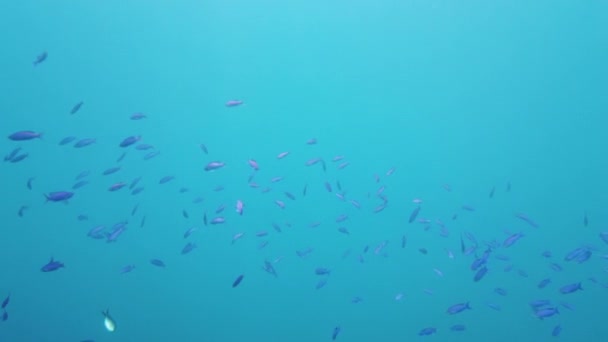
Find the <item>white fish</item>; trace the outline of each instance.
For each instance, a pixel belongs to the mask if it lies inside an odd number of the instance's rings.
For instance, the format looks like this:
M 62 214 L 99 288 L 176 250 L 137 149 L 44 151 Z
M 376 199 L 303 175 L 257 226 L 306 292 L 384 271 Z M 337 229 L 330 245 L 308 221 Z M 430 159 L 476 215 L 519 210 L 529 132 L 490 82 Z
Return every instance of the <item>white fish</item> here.
M 109 309 L 106 310 L 101 313 L 104 315 L 104 325 L 107 331 L 108 330 L 110 332 L 114 332 L 116 328 L 116 324 L 112 317 L 111 317 L 109 313 Z

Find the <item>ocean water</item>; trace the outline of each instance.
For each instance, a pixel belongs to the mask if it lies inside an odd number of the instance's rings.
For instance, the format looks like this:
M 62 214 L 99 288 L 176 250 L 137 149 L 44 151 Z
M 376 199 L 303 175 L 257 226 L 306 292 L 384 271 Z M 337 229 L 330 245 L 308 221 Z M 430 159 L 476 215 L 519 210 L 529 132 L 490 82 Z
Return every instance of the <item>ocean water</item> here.
M 39 1 L 25 0 L 0 3 L 0 130 L 2 200 L 0 208 L 0 300 L 8 299 L 0 312 L 0 342 L 137 341 L 389 341 L 608 341 L 605 318 L 608 314 L 608 241 L 607 186 L 608 108 L 608 3 L 604 1 L 419 1 L 269 1 Z M 560 313 L 541 320 L 529 302 L 544 299 Z M 68 201 L 46 201 L 44 196 L 57 191 L 74 192 Z M 488 274 L 476 282 L 471 265 L 480 258 Z M 24 131 L 40 132 L 41 137 L 28 140 L 9 139 L 12 134 Z M 125 229 L 113 243 L 107 240 L 115 225 L 126 221 Z M 65 265 L 56 271 L 41 272 L 51 258 Z M 105 309 L 117 325 L 113 332 L 103 327 Z M 582 291 L 564 294 L 560 288 L 581 282 Z M 86 170 L 86 185 L 74 190 L 77 175 Z M 450 315 L 450 306 L 469 302 L 470 308 Z M 131 136 L 140 138 L 134 145 L 120 148 L 122 140 Z M 215 171 L 205 171 L 206 164 L 216 161 L 226 164 Z M 73 144 L 85 137 L 96 141 L 79 149 Z M 425 327 L 437 329 L 431 336 L 418 336 Z M 578 248 L 583 252 L 569 262 L 564 258 Z M 503 243 L 514 234 L 523 234 L 513 245 Z M 103 176 L 104 169 L 120 166 L 119 172 Z M 197 245 L 190 253 L 181 253 L 188 242 Z M 166 267 L 152 266 L 151 259 L 162 259 Z M 71 135 L 76 140 L 62 146 L 59 141 Z M 276 277 L 265 270 L 265 261 L 276 270 Z M 235 210 L 237 200 L 244 204 L 242 216 Z M 223 224 L 210 224 L 218 215 L 226 219 Z M 105 229 L 96 235 L 88 232 L 102 224 Z M 122 182 L 126 186 L 113 192 L 108 188 Z M 318 267 L 330 270 L 328 275 L 316 275 Z M 542 279 L 552 280 L 544 289 L 537 286 Z M 133 113 L 146 114 L 142 120 L 131 120 Z M 131 272 L 120 273 L 127 264 L 136 266 Z M 453 325 L 465 325 L 465 331 L 451 331 Z M 151 144 L 151 150 L 137 150 L 140 144 Z M 556 325 L 562 327 L 559 336 L 551 336 Z M 243 101 L 239 106 L 226 106 L 230 100 Z M 33 63 L 44 51 L 46 60 Z M 161 185 L 163 176 L 176 177 Z

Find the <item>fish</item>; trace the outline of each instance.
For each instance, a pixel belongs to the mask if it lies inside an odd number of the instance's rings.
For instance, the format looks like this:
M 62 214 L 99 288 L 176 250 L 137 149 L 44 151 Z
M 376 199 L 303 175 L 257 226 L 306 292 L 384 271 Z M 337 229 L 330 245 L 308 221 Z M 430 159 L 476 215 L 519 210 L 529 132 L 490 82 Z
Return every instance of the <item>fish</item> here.
M 206 171 L 212 171 L 217 170 L 224 167 L 225 165 L 225 163 L 218 161 L 212 161 L 207 164 L 204 169 Z
M 447 309 L 447 313 L 451 315 L 455 314 L 460 313 L 466 310 L 470 310 L 471 308 L 468 301 L 465 303 L 461 303 L 455 304 L 451 306 Z
M 315 274 L 318 275 L 330 275 L 332 271 L 326 268 L 319 267 L 315 269 Z
M 166 176 L 162 177 L 159 181 L 159 184 L 163 184 L 167 183 L 171 181 L 176 178 L 174 176 L 168 175 L 170 176 Z
M 568 294 L 573 293 L 580 290 L 583 290 L 582 286 L 580 282 L 576 283 L 574 283 L 565 285 L 560 288 L 559 291 L 560 293 L 564 294 Z
M 237 200 L 236 205 L 236 212 L 240 215 L 244 214 L 243 213 L 244 205 L 242 201 L 241 200 Z
M 73 192 L 65 191 L 55 191 L 44 195 L 46 199 L 47 202 L 65 202 L 72 198 L 75 194 Z
M 129 273 L 135 269 L 135 265 L 128 265 L 121 268 L 120 272 L 121 274 L 128 273 Z
M 139 112 L 135 112 L 137 113 L 133 113 L 130 117 L 131 120 L 140 120 L 148 117 L 143 113 Z
M 522 213 L 516 213 L 515 216 L 516 217 L 527 223 L 534 228 L 539 228 L 539 225 L 533 220 L 526 215 Z
M 409 218 L 408 222 L 410 223 L 414 222 L 420 211 L 421 207 L 419 206 L 412 211 L 409 217 Z
M 240 274 L 242 275 L 240 275 L 233 281 L 232 286 L 234 288 L 238 286 L 242 281 L 244 277 L 244 275 Z
M 41 139 L 43 135 L 43 133 L 32 131 L 18 131 L 13 133 L 8 136 L 9 139 L 15 141 L 24 141 L 36 139 Z
M 141 140 L 141 136 L 139 135 L 137 136 L 130 136 L 125 138 L 120 142 L 119 147 L 124 148 L 128 147 L 136 143 Z
M 335 326 L 337 327 L 334 327 L 332 334 L 332 340 L 336 340 L 337 337 L 341 331 L 341 327 L 339 326 Z
M 55 261 L 53 257 L 51 257 L 50 261 L 41 268 L 41 271 L 44 272 L 50 272 L 60 270 L 58 269 L 63 268 L 65 267 L 64 264 L 58 261 Z
M 80 101 L 74 105 L 70 111 L 71 116 L 72 115 L 78 112 L 84 103 L 83 101 Z
M 3 301 L 1 305 L 1 308 L 4 309 L 6 308 L 10 301 L 10 293 Z
M 162 260 L 158 259 L 151 259 L 150 262 L 153 265 L 159 267 L 166 267 L 166 265 Z
M 548 307 L 544 308 L 540 308 L 534 311 L 536 312 L 534 313 L 536 317 L 542 320 L 543 319 L 559 314 L 559 311 L 557 307 Z
M 423 328 L 423 329 L 419 331 L 418 335 L 421 336 L 429 336 L 435 334 L 437 331 L 437 329 L 433 327 L 426 327 L 428 328 Z
M 102 176 L 103 174 L 104 176 L 113 174 L 119 171 L 120 171 L 121 167 L 119 166 L 115 166 L 117 167 L 112 167 L 107 169 L 102 172 Z
M 33 62 L 33 66 L 38 66 L 36 65 L 40 64 L 46 60 L 48 56 L 48 53 L 45 51 L 43 51 L 43 52 L 36 56 L 35 60 Z
M 226 107 L 234 107 L 242 105 L 244 102 L 241 100 L 228 100 L 225 104 Z
M 116 329 L 116 323 L 109 313 L 109 309 L 104 310 L 106 311 L 102 311 L 102 315 L 104 316 L 104 326 L 108 332 L 114 332 Z
M 96 139 L 94 138 L 84 138 L 82 139 L 81 139 L 74 144 L 74 148 L 82 148 L 93 144 L 96 143 Z
M 197 247 L 197 245 L 193 243 L 187 243 L 183 248 L 181 252 L 182 255 L 188 254 L 189 253 Z

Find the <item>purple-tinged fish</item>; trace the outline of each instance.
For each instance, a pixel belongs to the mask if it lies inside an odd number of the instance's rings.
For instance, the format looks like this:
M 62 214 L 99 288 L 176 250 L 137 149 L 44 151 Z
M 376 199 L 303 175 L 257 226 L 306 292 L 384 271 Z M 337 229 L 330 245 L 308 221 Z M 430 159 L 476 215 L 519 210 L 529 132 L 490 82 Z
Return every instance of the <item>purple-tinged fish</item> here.
M 125 182 L 120 182 L 113 184 L 107 189 L 112 192 L 117 191 L 121 189 L 127 185 Z
M 249 166 L 255 171 L 258 171 L 259 169 L 259 165 L 257 161 L 253 159 L 249 159 L 248 162 Z
M 522 213 L 516 213 L 515 216 L 516 217 L 527 223 L 534 228 L 539 228 L 539 225 L 534 221 L 526 215 Z
M 12 161 L 18 154 L 21 151 L 21 147 L 16 147 L 18 148 L 13 149 L 10 154 L 9 154 L 4 157 L 4 161 Z
M 140 141 L 141 140 L 141 136 L 139 135 L 137 136 L 130 136 L 123 139 L 119 145 L 119 147 L 124 148 L 128 147 Z
M 148 117 L 143 113 L 139 112 L 135 112 L 137 113 L 133 113 L 130 117 L 131 120 L 140 120 Z
M 189 242 L 183 248 L 181 252 L 182 255 L 188 254 L 189 253 L 197 247 L 197 245 L 193 243 Z
M 317 140 L 316 138 L 312 138 L 306 141 L 307 146 L 308 145 L 313 145 L 317 144 Z
M 488 270 L 487 267 L 483 266 L 483 267 L 479 269 L 476 273 L 474 277 L 474 281 L 477 282 L 481 280 L 486 275 Z
M 96 139 L 94 138 L 83 138 L 75 143 L 74 146 L 76 148 L 81 148 L 94 144 L 96 141 Z
M 23 141 L 30 140 L 38 138 L 38 139 L 42 138 L 43 133 L 36 132 L 32 131 L 18 131 L 8 136 L 9 139 L 15 141 Z
M 112 167 L 107 169 L 102 172 L 102 175 L 110 175 L 115 173 L 119 171 L 122 168 L 119 166 L 115 166 L 117 167 Z
M 148 153 L 142 158 L 146 161 L 151 159 L 154 158 L 160 154 L 160 151 L 153 151 Z
M 503 247 L 507 248 L 511 246 L 516 242 L 522 237 L 524 237 L 524 234 L 522 233 L 515 233 L 517 234 L 513 234 L 506 239 L 505 240 L 503 243 Z
M 282 152 L 277 155 L 277 159 L 282 159 L 286 157 L 288 154 L 289 156 L 289 152 Z
M 47 194 L 44 195 L 46 199 L 47 202 L 51 201 L 52 202 L 59 202 L 66 201 L 73 197 L 74 193 L 73 192 L 65 191 L 58 191 L 54 192 L 51 192 Z
M 20 154 L 11 159 L 10 160 L 11 163 L 17 163 L 22 161 L 28 157 L 30 155 L 27 153 L 24 153 Z
M 109 243 L 117 241 L 118 237 L 127 229 L 126 226 L 126 222 L 125 222 L 114 225 L 112 232 L 106 233 L 107 240 L 107 243 Z
M 163 184 L 167 183 L 172 180 L 176 178 L 173 176 L 165 176 L 159 180 L 159 184 Z
M 244 214 L 243 213 L 244 205 L 242 201 L 241 200 L 237 200 L 236 205 L 236 212 L 240 215 Z
M 225 218 L 223 217 L 215 217 L 209 222 L 214 225 L 218 224 L 222 224 L 225 223 Z
M 144 187 L 138 187 L 134 188 L 131 192 L 131 195 L 136 195 L 142 192 L 143 190 L 144 192 Z
M 576 283 L 574 283 L 563 286 L 559 289 L 560 293 L 564 294 L 568 294 L 573 293 L 580 290 L 583 290 L 582 286 L 580 282 Z
M 205 166 L 204 170 L 207 171 L 212 171 L 217 170 L 225 166 L 225 163 L 218 161 L 212 161 Z
M 559 314 L 559 311 L 557 307 L 548 307 L 546 308 L 541 308 L 535 311 L 535 316 L 542 320 L 543 319 Z
M 58 261 L 55 261 L 53 257 L 51 257 L 50 261 L 41 268 L 41 271 L 44 272 L 50 272 L 60 270 L 58 269 L 63 268 L 65 267 L 64 264 Z
M 540 289 L 544 288 L 545 287 L 552 282 L 551 281 L 549 278 L 546 278 L 542 280 L 538 283 L 537 287 Z
M 105 228 L 105 226 L 104 225 L 101 225 L 91 228 L 87 234 L 87 236 L 88 236 L 95 239 L 99 239 L 103 238 L 102 232 Z
M 186 238 L 188 238 L 191 234 L 197 230 L 199 230 L 196 227 L 192 227 L 190 228 L 185 232 L 183 237 Z
M 241 100 L 230 100 L 225 103 L 226 108 L 227 107 L 234 107 L 242 105 L 244 102 Z
M 433 327 L 428 327 L 419 331 L 418 335 L 421 336 L 429 336 L 435 334 L 437 331 L 437 329 Z

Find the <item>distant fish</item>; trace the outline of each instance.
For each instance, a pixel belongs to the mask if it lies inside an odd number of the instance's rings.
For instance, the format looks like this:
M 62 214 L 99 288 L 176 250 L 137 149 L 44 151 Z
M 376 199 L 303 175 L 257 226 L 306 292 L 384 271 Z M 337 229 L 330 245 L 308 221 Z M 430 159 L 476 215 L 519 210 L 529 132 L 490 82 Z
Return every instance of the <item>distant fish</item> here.
M 51 258 L 49 262 L 43 266 L 42 265 L 41 271 L 44 272 L 50 272 L 60 270 L 58 269 L 63 268 L 65 267 L 64 264 L 58 261 L 55 261 L 54 258 Z
M 225 103 L 226 108 L 227 107 L 234 107 L 242 105 L 244 102 L 241 100 L 230 100 Z
M 114 332 L 116 329 L 116 323 L 112 317 L 110 316 L 109 309 L 106 310 L 101 312 L 104 317 L 104 326 L 108 332 Z
M 84 103 L 82 100 L 74 105 L 70 111 L 71 116 L 72 115 L 78 112 Z
M 93 144 L 97 141 L 96 140 L 95 138 L 84 138 L 78 141 L 74 144 L 74 148 L 82 148 Z
M 336 339 L 339 334 L 341 330 L 341 327 L 340 326 L 336 326 L 333 331 L 332 334 L 332 340 L 336 340 Z
M 13 133 L 8 136 L 9 139 L 15 141 L 23 141 L 30 140 L 38 138 L 38 139 L 42 138 L 43 133 L 41 133 L 33 131 L 19 131 L 14 133 Z
M 125 148 L 130 146 L 136 143 L 141 140 L 141 136 L 137 135 L 139 136 L 130 136 L 123 139 L 119 145 L 119 147 Z
M 1 308 L 4 309 L 6 308 L 10 301 L 10 293 L 3 301 L 1 305 Z
M 140 120 L 148 117 L 143 113 L 137 112 L 135 113 L 133 113 L 130 117 L 131 120 Z
M 73 197 L 74 193 L 73 192 L 65 191 L 58 191 L 54 192 L 51 192 L 45 195 L 47 202 L 51 201 L 52 202 L 63 202 L 68 200 Z
M 409 218 L 408 222 L 410 223 L 414 222 L 418 215 L 420 211 L 421 207 L 419 206 L 412 211 L 409 217 Z
M 218 161 L 214 161 L 207 164 L 204 169 L 206 171 L 211 171 L 219 169 L 225 166 L 225 163 Z
M 153 265 L 159 267 L 166 267 L 166 265 L 162 260 L 158 259 L 151 259 L 150 262 Z
M 244 275 L 239 275 L 234 281 L 232 284 L 233 289 L 234 288 L 236 287 L 242 282 Z
M 77 138 L 74 136 L 66 136 L 68 137 L 64 137 L 61 141 L 60 139 L 59 145 L 63 146 L 64 145 L 68 144 L 74 141 Z
M 48 53 L 45 51 L 44 51 L 36 57 L 33 63 L 33 66 L 38 66 L 36 65 L 40 64 L 46 60 L 48 56 Z

